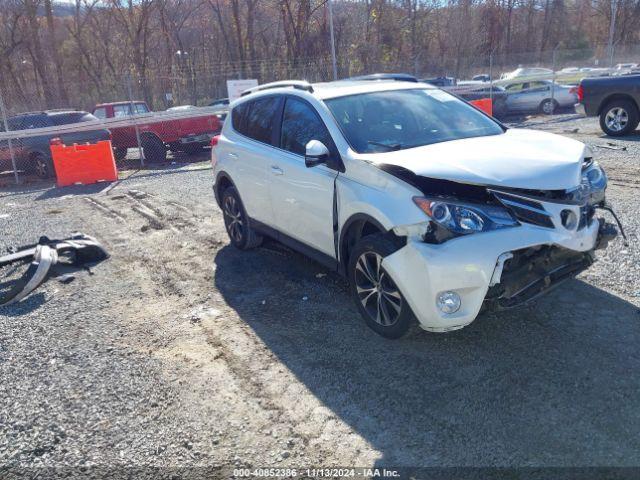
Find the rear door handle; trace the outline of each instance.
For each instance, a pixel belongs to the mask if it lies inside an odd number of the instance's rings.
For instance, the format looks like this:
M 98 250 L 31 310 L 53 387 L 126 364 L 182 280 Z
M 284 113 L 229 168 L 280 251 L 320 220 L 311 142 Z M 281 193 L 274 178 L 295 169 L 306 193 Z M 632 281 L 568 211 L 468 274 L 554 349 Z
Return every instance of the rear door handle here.
M 228 153 L 228 157 L 235 160 L 236 159 L 238 159 L 238 155 L 234 153 Z
M 271 168 L 272 173 L 275 175 L 283 175 L 284 173 L 284 172 L 281 168 L 276 165 L 272 165 Z

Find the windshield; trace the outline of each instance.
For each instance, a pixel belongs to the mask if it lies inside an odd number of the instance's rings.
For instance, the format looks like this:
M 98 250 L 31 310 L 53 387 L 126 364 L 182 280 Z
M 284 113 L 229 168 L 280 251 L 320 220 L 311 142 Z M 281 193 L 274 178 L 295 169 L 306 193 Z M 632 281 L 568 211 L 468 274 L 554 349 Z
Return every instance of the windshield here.
M 325 101 L 351 147 L 358 153 L 374 153 L 412 148 L 430 144 L 466 138 L 501 134 L 503 130 L 500 125 L 456 97 L 438 89 L 409 89 L 359 94 L 329 99 Z

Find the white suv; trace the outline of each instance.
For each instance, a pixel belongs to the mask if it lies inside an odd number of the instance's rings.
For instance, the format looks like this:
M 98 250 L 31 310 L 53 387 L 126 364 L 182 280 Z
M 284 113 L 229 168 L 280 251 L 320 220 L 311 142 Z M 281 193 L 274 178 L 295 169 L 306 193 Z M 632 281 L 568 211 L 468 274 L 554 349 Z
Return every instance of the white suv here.
M 213 149 L 214 191 L 232 244 L 241 249 L 257 247 L 265 234 L 300 251 L 348 277 L 351 293 L 368 325 L 379 334 L 393 339 L 403 335 L 416 318 L 423 329 L 443 333 L 472 323 L 483 307 L 509 308 L 528 301 L 588 267 L 594 261 L 593 251 L 618 234 L 614 226 L 594 217 L 596 207 L 608 208 L 604 202 L 606 176 L 583 143 L 549 133 L 508 128 L 456 97 L 426 84 L 392 81 L 343 81 L 320 84 L 293 81 L 272 83 L 249 90 L 234 104 Z

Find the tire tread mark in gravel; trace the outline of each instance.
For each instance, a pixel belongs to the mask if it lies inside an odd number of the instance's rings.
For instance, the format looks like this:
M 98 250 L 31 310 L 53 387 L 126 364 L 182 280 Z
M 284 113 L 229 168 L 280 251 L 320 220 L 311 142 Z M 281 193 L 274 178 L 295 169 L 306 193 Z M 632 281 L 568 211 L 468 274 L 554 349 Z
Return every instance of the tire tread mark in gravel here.
M 116 219 L 122 222 L 126 222 L 125 217 L 118 212 L 99 201 L 94 198 L 88 197 L 84 197 L 85 201 L 106 215 L 111 218 Z
M 134 211 L 146 217 L 152 223 L 152 227 L 158 229 L 157 226 L 162 226 L 162 228 L 168 227 L 176 232 L 183 229 L 188 226 L 196 226 L 195 222 L 181 215 L 169 217 L 160 209 L 161 205 L 157 205 L 157 202 L 148 201 L 155 196 L 150 195 L 145 192 L 135 191 L 131 191 L 127 193 L 127 198 L 136 203 L 140 207 L 137 209 L 133 207 Z M 188 208 L 172 201 L 167 201 L 166 204 L 173 207 L 189 213 L 193 216 L 193 212 Z
M 286 408 L 277 404 L 275 400 L 267 393 L 267 389 L 263 386 L 263 382 L 256 376 L 257 369 L 250 363 L 234 353 L 223 340 L 218 337 L 209 329 L 201 327 L 205 336 L 207 343 L 217 350 L 221 354 L 216 357 L 222 359 L 226 365 L 242 385 L 253 397 L 262 400 L 261 406 L 264 410 L 276 412 L 278 419 L 289 417 L 288 413 Z M 312 436 L 307 432 L 298 432 L 297 434 L 306 444 L 321 437 L 321 431 Z M 287 424 L 295 430 L 294 422 L 290 419 L 285 422 L 274 420 L 274 424 L 278 423 Z M 244 327 L 240 326 L 241 331 L 247 335 Z M 330 454 L 331 452 L 327 450 L 325 456 Z M 251 335 L 247 336 L 253 341 Z M 317 446 L 314 448 L 321 448 Z

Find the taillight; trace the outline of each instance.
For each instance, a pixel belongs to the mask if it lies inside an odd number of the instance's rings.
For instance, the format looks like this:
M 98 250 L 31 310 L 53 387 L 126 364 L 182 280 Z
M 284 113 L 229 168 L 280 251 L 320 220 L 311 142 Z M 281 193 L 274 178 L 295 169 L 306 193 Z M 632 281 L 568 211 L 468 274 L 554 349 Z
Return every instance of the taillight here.
M 584 98 L 584 90 L 582 85 L 581 83 L 577 89 L 578 102 L 579 101 L 581 104 Z
M 217 146 L 219 139 L 220 136 L 219 135 L 215 135 L 215 136 L 211 138 L 210 145 L 212 147 L 213 147 Z

